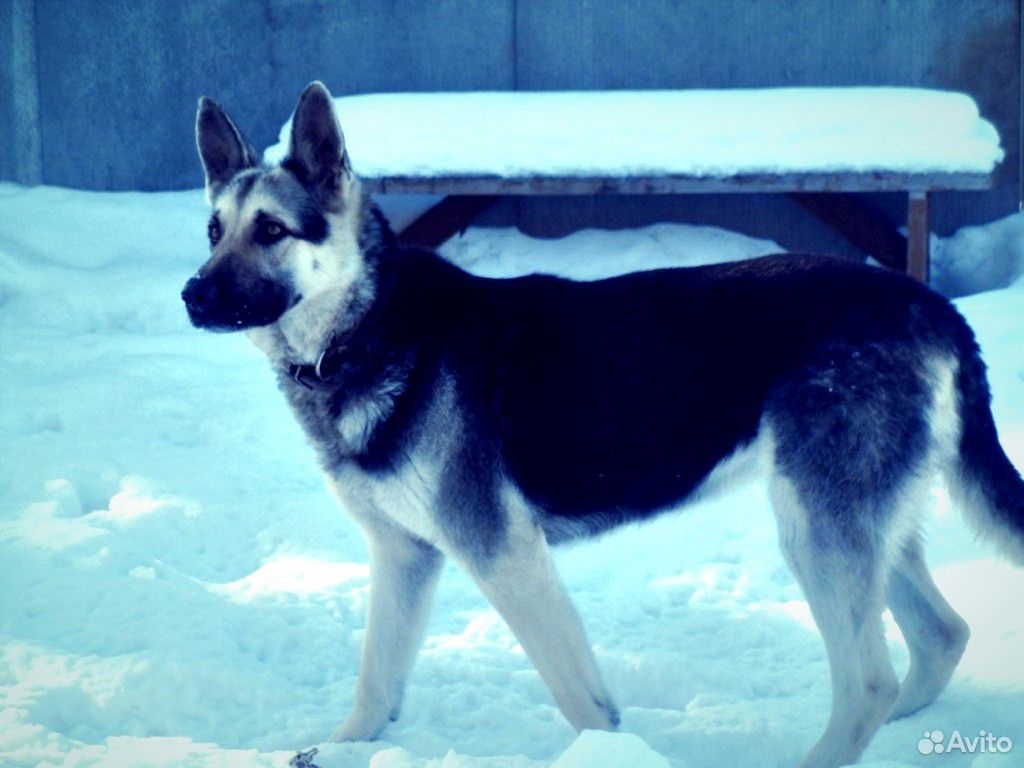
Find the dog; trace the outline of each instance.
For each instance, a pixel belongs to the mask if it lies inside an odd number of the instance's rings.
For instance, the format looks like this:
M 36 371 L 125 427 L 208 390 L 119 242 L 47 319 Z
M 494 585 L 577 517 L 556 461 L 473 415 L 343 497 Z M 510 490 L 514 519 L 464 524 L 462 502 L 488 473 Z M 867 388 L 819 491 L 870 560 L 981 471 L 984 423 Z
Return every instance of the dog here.
M 466 273 L 432 252 L 402 247 L 354 173 L 327 88 L 313 82 L 295 108 L 287 158 L 267 168 L 226 113 L 209 98 L 199 101 L 196 136 L 212 212 L 208 227 L 211 255 L 181 292 L 191 322 L 200 329 L 245 332 L 268 356 L 282 390 L 323 465 L 329 485 L 365 532 L 371 555 L 371 597 L 355 707 L 332 739 L 371 740 L 397 717 L 444 555 L 463 565 L 511 629 L 575 729 L 614 729 L 620 720 L 572 604 L 556 573 L 548 546 L 654 516 L 710 491 L 737 457 L 756 451 L 769 458 L 771 495 L 783 554 L 801 586 L 828 650 L 833 689 L 832 717 L 803 766 L 836 766 L 855 762 L 884 720 L 910 715 L 934 700 L 948 683 L 968 641 L 969 629 L 938 591 L 924 562 L 919 529 L 933 473 L 942 473 L 973 526 L 1017 564 L 1024 563 L 1024 483 L 999 444 L 983 362 L 970 327 L 945 298 L 893 271 L 821 257 L 784 255 L 705 267 L 656 270 L 585 283 L 539 274 L 489 280 Z M 910 672 L 898 683 L 883 635 L 882 612 L 888 604 L 910 648 Z

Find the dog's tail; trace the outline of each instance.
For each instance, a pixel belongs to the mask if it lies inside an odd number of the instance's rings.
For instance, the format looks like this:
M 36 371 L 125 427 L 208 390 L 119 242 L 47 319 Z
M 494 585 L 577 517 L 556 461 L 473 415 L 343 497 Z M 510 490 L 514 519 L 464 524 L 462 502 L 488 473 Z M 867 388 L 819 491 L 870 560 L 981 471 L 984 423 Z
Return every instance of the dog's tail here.
M 981 538 L 992 543 L 1015 564 L 1024 566 L 1024 481 L 1000 445 L 990 405 L 991 397 L 984 364 L 972 332 L 964 321 L 961 329 L 965 332 L 959 340 L 959 367 L 956 382 L 960 421 L 960 434 L 958 452 L 950 478 L 950 486 L 955 500 L 963 511 L 968 522 Z

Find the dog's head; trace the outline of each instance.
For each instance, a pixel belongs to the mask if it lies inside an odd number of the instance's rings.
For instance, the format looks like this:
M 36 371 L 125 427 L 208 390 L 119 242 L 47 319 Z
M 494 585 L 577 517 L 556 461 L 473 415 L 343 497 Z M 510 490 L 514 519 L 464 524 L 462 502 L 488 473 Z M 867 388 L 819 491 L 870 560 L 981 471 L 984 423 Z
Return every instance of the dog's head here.
M 329 91 L 317 81 L 305 89 L 294 112 L 289 153 L 278 167 L 261 166 L 256 154 L 229 116 L 212 99 L 200 99 L 196 125 L 197 146 L 206 174 L 206 194 L 213 211 L 208 224 L 211 255 L 181 293 L 193 325 L 211 330 L 230 331 L 266 326 L 281 321 L 283 328 L 289 317 L 297 318 L 340 306 L 364 269 L 358 241 L 361 196 L 358 183 L 348 164 L 343 135 L 333 110 Z

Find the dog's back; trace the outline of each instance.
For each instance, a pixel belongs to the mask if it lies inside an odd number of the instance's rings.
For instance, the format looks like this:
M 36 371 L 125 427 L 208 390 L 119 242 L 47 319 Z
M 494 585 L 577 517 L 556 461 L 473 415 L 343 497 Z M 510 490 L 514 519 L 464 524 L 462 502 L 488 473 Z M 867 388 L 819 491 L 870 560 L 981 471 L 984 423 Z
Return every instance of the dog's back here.
M 410 344 L 430 379 L 445 373 L 456 382 L 463 417 L 472 421 L 474 450 L 488 470 L 508 476 L 545 517 L 570 518 L 580 534 L 651 514 L 687 499 L 723 459 L 768 431 L 778 466 L 832 510 L 853 502 L 824 497 L 830 487 L 858 487 L 858 502 L 884 507 L 908 480 L 929 464 L 934 450 L 949 453 L 949 479 L 979 491 L 1010 529 L 1019 526 L 1019 479 L 999 446 L 990 414 L 984 370 L 970 328 L 947 300 L 902 275 L 832 259 L 786 255 L 700 268 L 657 270 L 586 283 L 542 275 L 502 280 L 473 277 L 429 253 L 396 251 L 382 261 L 384 292 L 377 298 L 390 346 Z M 949 375 L 952 400 L 937 403 Z

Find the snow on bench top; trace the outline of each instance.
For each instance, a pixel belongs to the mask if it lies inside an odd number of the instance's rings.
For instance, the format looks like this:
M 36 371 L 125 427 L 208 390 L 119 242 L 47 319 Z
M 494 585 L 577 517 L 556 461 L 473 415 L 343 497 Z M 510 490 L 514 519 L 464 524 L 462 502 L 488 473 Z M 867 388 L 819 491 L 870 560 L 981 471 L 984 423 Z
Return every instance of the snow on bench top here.
M 855 87 L 736 90 L 412 93 L 350 96 L 334 99 L 354 169 L 363 177 L 444 176 L 558 177 L 687 175 L 701 177 L 724 177 L 753 174 L 860 173 L 884 172 L 904 174 L 951 173 L 988 174 L 1003 157 L 997 133 L 967 94 L 920 89 Z M 265 159 L 273 163 L 285 155 L 291 120 L 281 130 L 279 142 L 266 150 Z

